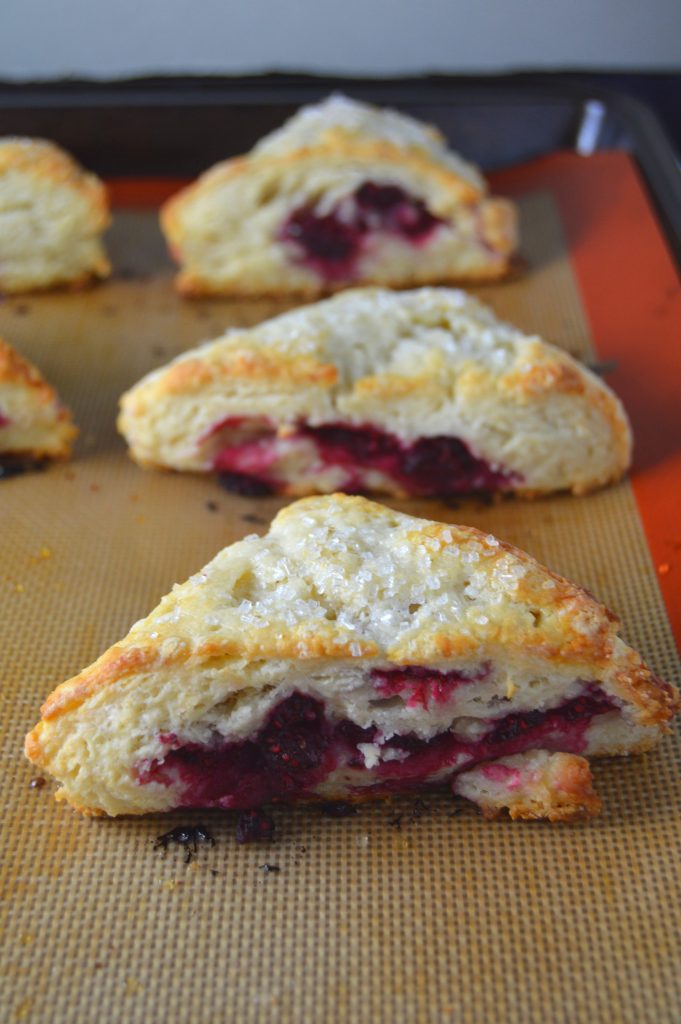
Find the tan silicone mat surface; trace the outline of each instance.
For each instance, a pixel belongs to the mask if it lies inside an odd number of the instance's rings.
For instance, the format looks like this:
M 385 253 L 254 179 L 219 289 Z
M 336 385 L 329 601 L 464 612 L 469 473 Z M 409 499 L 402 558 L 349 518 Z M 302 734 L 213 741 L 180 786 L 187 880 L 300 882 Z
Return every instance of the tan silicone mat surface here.
M 0 723 L 2 739 L 0 884 L 2 953 L 0 1015 L 3 1020 L 79 1024 L 96 1020 L 131 1022 L 520 1022 L 664 1022 L 681 1020 L 681 883 L 677 867 L 681 834 L 681 748 L 677 734 L 648 756 L 597 764 L 594 774 L 606 808 L 601 818 L 579 828 L 490 822 L 444 795 L 363 807 L 354 818 L 330 820 L 312 808 L 275 810 L 277 841 L 270 845 L 237 846 L 233 814 L 182 814 L 146 819 L 84 820 L 51 799 L 51 786 L 29 788 L 35 773 L 22 756 L 22 742 L 46 693 L 113 643 L 171 587 L 204 564 L 220 547 L 265 526 L 281 503 L 230 497 L 213 480 L 143 473 L 128 461 L 114 427 L 117 396 L 144 372 L 231 324 L 254 322 L 276 310 L 273 306 L 183 303 L 171 292 L 170 272 L 153 213 L 121 211 L 110 238 L 117 278 L 89 292 L 7 300 L 0 304 L 0 333 L 38 363 L 74 411 L 82 432 L 73 463 L 0 483 Z M 629 484 L 588 497 L 483 506 L 479 501 L 401 503 L 400 508 L 434 518 L 471 523 L 517 544 L 605 599 L 624 618 L 624 634 L 662 675 L 678 683 L 680 669 Z M 524 246 L 530 265 L 526 277 L 482 293 L 499 313 L 587 358 L 592 356 L 588 331 L 551 198 L 539 193 L 523 201 Z M 153 839 L 178 823 L 206 823 L 217 841 L 185 867 L 182 850 L 153 851 Z

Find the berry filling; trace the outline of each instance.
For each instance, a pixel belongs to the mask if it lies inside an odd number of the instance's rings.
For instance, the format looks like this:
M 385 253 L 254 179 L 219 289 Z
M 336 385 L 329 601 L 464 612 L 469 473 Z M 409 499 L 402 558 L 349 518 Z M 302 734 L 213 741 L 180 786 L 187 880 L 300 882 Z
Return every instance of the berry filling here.
M 445 222 L 431 213 L 423 201 L 398 186 L 368 181 L 342 200 L 327 214 L 318 214 L 314 205 L 301 206 L 293 212 L 280 230 L 279 240 L 294 249 L 298 260 L 329 282 L 350 280 L 357 276 L 359 259 L 365 251 L 370 237 L 379 234 L 394 235 L 416 247 L 426 243 L 438 227 Z
M 225 487 L 243 494 L 266 494 L 282 490 L 286 482 L 285 458 L 298 450 L 303 457 L 298 459 L 297 476 L 320 477 L 329 470 L 333 471 L 332 489 L 359 492 L 385 489 L 386 480 L 401 491 L 414 496 L 446 495 L 511 490 L 523 481 L 518 474 L 493 466 L 485 460 L 474 455 L 460 438 L 446 436 L 424 437 L 410 443 L 370 425 L 358 426 L 337 422 L 315 427 L 302 423 L 284 438 L 278 438 L 273 428 L 253 440 L 234 443 L 234 438 L 213 457 L 213 468 L 218 472 Z M 214 428 L 213 436 L 231 420 Z
M 0 411 L 0 428 L 4 427 L 10 424 L 11 420 Z
M 491 672 L 491 665 L 487 662 L 477 674 L 469 675 L 456 670 L 444 673 L 429 668 L 413 667 L 390 670 L 373 670 L 371 676 L 375 683 L 377 692 L 383 697 L 388 699 L 397 696 L 404 698 L 407 707 L 422 707 L 425 711 L 433 704 L 444 704 L 450 700 L 455 689 L 463 684 L 483 681 Z
M 337 768 L 368 772 L 368 786 L 357 785 L 358 791 L 389 792 L 440 783 L 458 771 L 473 765 L 536 748 L 574 753 L 586 750 L 586 732 L 594 717 L 614 709 L 613 703 L 594 685 L 589 685 L 581 696 L 550 710 L 516 713 L 488 721 L 484 735 L 468 739 L 448 730 L 426 741 L 412 734 L 394 736 L 384 743 L 376 727 L 362 728 L 351 721 L 330 719 L 322 702 L 296 691 L 273 708 L 261 729 L 252 739 L 209 745 L 183 742 L 173 734 L 160 737 L 169 748 L 164 758 L 138 765 L 137 777 L 140 784 L 153 783 L 178 787 L 178 807 L 219 807 L 243 810 L 256 808 L 268 802 L 314 797 L 316 790 Z M 460 685 L 471 680 L 464 678 L 447 680 L 456 673 L 441 674 L 418 669 L 412 678 L 420 686 L 431 686 Z M 369 774 L 366 764 L 366 745 L 381 752 Z M 389 672 L 374 675 L 379 688 L 383 683 L 381 677 L 394 675 Z M 402 677 L 415 670 L 399 670 Z

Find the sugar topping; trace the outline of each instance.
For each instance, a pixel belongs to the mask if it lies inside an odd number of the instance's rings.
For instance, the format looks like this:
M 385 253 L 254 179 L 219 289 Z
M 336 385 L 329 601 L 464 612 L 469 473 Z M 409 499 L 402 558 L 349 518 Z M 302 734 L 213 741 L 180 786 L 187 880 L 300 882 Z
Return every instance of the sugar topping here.
M 477 168 L 446 148 L 445 140 L 438 130 L 416 119 L 392 109 L 380 108 L 354 100 L 339 94 L 334 94 L 318 104 L 303 107 L 281 127 L 263 138 L 251 152 L 255 158 L 282 155 L 295 150 L 322 144 L 330 131 L 340 130 L 351 136 L 387 142 L 403 150 L 419 150 L 458 175 L 481 192 L 485 192 L 485 183 Z
M 531 598 L 524 596 L 524 584 L 536 591 L 546 577 L 546 571 L 529 559 L 466 527 L 441 528 L 360 499 L 336 495 L 303 501 L 282 511 L 267 536 L 246 539 L 222 551 L 201 573 L 206 582 L 200 586 L 193 581 L 175 589 L 137 630 L 201 643 L 208 632 L 211 640 L 228 642 L 262 634 L 269 644 L 295 635 L 301 657 L 309 655 L 319 637 L 343 646 L 352 658 L 384 652 L 450 624 L 458 635 L 493 641 L 506 629 L 511 605 L 515 632 L 537 628 Z M 563 618 L 563 629 L 569 624 L 575 610 L 566 596 L 552 613 Z

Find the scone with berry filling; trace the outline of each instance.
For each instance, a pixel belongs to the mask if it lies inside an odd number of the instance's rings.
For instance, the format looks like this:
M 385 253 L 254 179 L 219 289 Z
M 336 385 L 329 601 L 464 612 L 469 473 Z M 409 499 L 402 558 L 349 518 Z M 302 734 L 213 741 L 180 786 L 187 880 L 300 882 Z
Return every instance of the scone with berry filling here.
M 49 141 L 31 138 L 0 137 L 0 294 L 36 291 L 61 286 L 75 287 L 109 275 L 110 267 L 100 236 L 111 221 L 105 186 L 95 175 L 85 172 L 68 153 Z
M 0 477 L 49 459 L 63 459 L 69 456 L 72 443 L 77 433 L 69 412 L 61 403 L 55 391 L 46 381 L 38 369 L 0 337 Z
M 139 814 L 187 807 L 253 809 L 272 801 L 358 799 L 446 785 L 479 803 L 489 815 L 507 806 L 513 816 L 565 820 L 598 812 L 585 758 L 647 751 L 661 739 L 680 703 L 677 690 L 654 676 L 637 654 L 617 636 L 617 618 L 589 595 L 520 551 L 474 529 L 412 518 L 358 497 L 336 495 L 299 501 L 280 512 L 266 537 L 251 536 L 225 549 L 201 571 L 162 600 L 159 606 L 89 668 L 56 688 L 42 707 L 42 719 L 26 739 L 26 755 L 60 782 L 59 796 L 87 814 Z
M 166 367 L 153 371 L 122 397 L 119 424 L 135 460 L 143 466 L 198 472 L 218 472 L 226 488 L 250 495 L 276 493 L 296 496 L 340 490 L 408 496 L 450 495 L 478 491 L 531 495 L 567 489 L 578 495 L 618 479 L 629 465 L 631 442 L 628 420 L 617 397 L 602 381 L 561 350 L 499 321 L 490 309 L 459 290 L 427 288 L 404 292 L 368 288 L 357 289 L 274 318 L 250 330 L 231 330 L 217 340 L 181 355 Z
M 318 105 L 303 108 L 280 129 L 263 138 L 249 154 L 220 163 L 165 204 L 160 219 L 172 252 L 182 267 L 176 284 L 187 295 L 296 296 L 311 298 L 352 284 L 367 283 L 401 287 L 423 284 L 497 279 L 506 274 L 517 243 L 516 210 L 509 201 L 488 197 L 486 183 L 478 170 L 447 148 L 446 141 L 436 129 L 396 111 L 379 108 L 334 95 Z

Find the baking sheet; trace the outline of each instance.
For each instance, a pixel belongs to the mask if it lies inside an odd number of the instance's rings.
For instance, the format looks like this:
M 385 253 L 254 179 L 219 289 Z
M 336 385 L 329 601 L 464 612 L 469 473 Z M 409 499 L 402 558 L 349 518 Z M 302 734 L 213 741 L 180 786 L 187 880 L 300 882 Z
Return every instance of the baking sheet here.
M 276 809 L 277 840 L 271 844 L 237 847 L 232 813 L 182 813 L 139 819 L 85 821 L 51 800 L 51 786 L 29 788 L 36 771 L 23 759 L 22 742 L 46 693 L 122 636 L 169 588 L 202 566 L 221 547 L 251 532 L 263 532 L 282 501 L 229 496 L 214 480 L 142 472 L 129 461 L 114 426 L 117 396 L 145 372 L 230 325 L 254 323 L 284 307 L 261 303 L 183 302 L 171 292 L 171 272 L 153 211 L 120 210 L 109 240 L 117 277 L 92 291 L 8 299 L 0 305 L 0 333 L 40 366 L 73 410 L 81 431 L 74 462 L 0 483 L 0 716 L 2 763 L 1 960 L 4 1019 L 76 1024 L 102 1017 L 115 1021 L 383 1021 L 634 1022 L 678 1020 L 681 1003 L 681 885 L 676 868 L 681 827 L 681 745 L 676 734 L 648 756 L 597 763 L 594 774 L 605 805 L 603 817 L 580 828 L 483 822 L 477 811 L 440 794 L 363 807 L 353 818 L 332 821 L 311 807 Z M 394 502 L 406 512 L 478 526 L 518 545 L 600 596 L 622 616 L 625 636 L 663 677 L 680 682 L 674 643 L 629 482 L 591 496 L 487 506 L 476 500 Z M 594 352 L 556 207 L 550 192 L 532 191 L 521 200 L 527 276 L 480 292 L 499 314 L 589 360 Z M 153 840 L 178 823 L 205 823 L 217 841 L 186 866 L 182 850 L 154 851 Z

